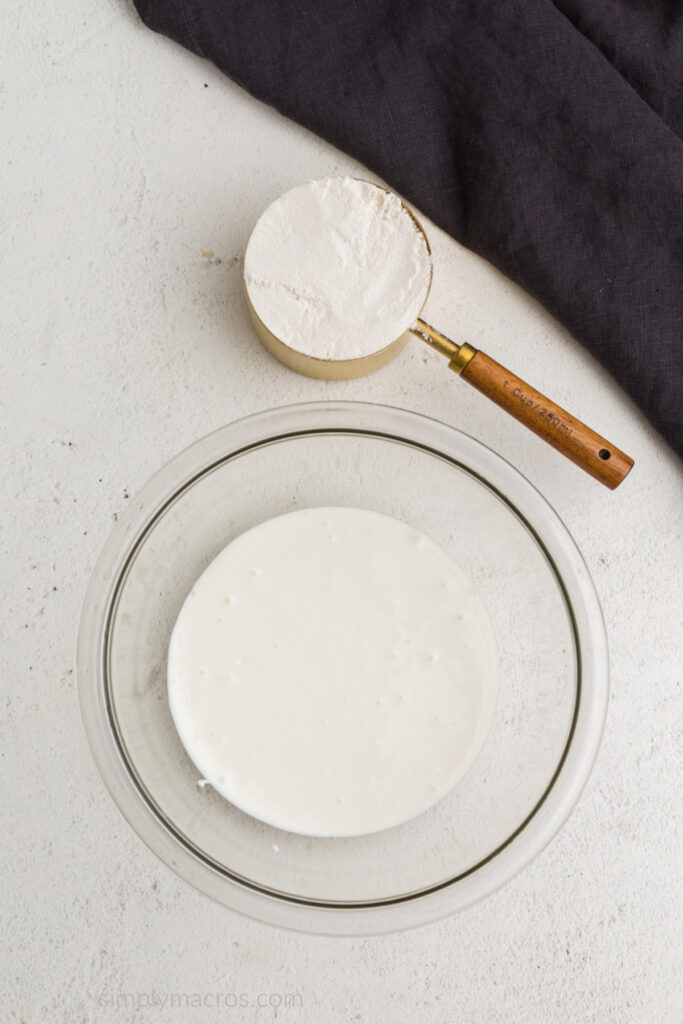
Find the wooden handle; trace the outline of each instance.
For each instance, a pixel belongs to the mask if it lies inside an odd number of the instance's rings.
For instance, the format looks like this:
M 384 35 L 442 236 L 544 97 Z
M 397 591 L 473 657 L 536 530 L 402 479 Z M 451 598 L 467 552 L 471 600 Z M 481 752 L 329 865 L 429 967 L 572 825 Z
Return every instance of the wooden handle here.
M 549 444 L 610 489 L 616 488 L 632 468 L 634 460 L 528 384 L 482 352 L 478 350 L 461 372 L 461 377 Z

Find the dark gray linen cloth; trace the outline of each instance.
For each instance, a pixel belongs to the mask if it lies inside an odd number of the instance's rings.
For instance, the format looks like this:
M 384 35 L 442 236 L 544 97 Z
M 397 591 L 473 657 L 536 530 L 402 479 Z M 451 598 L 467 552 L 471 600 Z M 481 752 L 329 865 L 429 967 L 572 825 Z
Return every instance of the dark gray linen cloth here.
M 460 242 L 486 258 L 533 295 L 601 361 L 679 453 L 683 452 L 682 378 L 683 368 L 683 6 L 679 0 L 274 0 L 134 0 L 143 22 L 209 60 L 254 95 L 359 159 Z

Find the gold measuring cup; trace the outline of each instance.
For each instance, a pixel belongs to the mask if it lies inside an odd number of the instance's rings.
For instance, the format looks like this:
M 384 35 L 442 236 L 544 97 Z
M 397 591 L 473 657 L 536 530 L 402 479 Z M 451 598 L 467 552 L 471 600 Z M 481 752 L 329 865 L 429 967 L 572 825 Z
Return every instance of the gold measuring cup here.
M 249 311 L 256 333 L 266 349 L 282 363 L 297 372 L 310 377 L 325 380 L 347 380 L 368 374 L 381 368 L 402 351 L 412 333 L 448 359 L 450 369 L 562 454 L 610 489 L 617 488 L 633 466 L 633 460 L 610 442 L 490 357 L 466 343 L 457 344 L 435 329 L 420 317 L 403 335 L 381 349 L 364 357 L 345 360 L 322 359 L 296 351 L 271 332 L 259 317 L 250 300 L 245 281 L 245 291 Z M 425 230 L 413 212 L 403 204 L 421 234 L 430 253 L 431 249 Z

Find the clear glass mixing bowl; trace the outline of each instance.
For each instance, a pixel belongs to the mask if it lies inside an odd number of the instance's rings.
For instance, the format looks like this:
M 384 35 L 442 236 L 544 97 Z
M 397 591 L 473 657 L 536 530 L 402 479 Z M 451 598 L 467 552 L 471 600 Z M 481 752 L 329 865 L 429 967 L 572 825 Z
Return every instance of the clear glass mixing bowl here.
M 542 849 L 566 819 L 589 774 L 602 734 L 608 691 L 607 646 L 601 611 L 588 572 L 566 528 L 537 491 L 512 467 L 476 441 L 439 422 L 393 408 L 350 403 L 321 403 L 272 410 L 224 427 L 179 454 L 149 482 L 118 523 L 97 564 L 85 599 L 78 644 L 78 685 L 85 728 L 103 779 L 128 822 L 163 862 L 194 886 L 231 908 L 266 922 L 306 931 L 350 935 L 385 932 L 423 924 L 471 904 L 507 881 Z M 426 532 L 461 564 L 484 598 L 497 637 L 500 677 L 497 705 L 485 747 L 460 783 L 430 810 L 401 826 L 368 837 L 317 839 L 281 832 L 242 813 L 209 788 L 204 788 L 173 727 L 166 696 L 166 658 L 170 633 L 185 596 L 208 563 L 233 537 L 267 519 L 291 510 L 322 505 L 352 505 L 396 516 Z

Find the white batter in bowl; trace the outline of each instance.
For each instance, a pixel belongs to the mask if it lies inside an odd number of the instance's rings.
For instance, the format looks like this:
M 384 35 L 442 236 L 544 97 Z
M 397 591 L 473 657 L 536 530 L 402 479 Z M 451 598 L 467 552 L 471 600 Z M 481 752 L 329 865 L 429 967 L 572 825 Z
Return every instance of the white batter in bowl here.
M 168 670 L 169 701 L 176 728 L 194 764 L 217 791 L 248 814 L 283 830 L 315 836 L 349 836 L 375 832 L 404 822 L 432 805 L 462 777 L 483 743 L 491 720 L 496 688 L 496 659 L 493 632 L 484 604 L 460 566 L 424 533 L 392 517 L 354 508 L 311 508 L 276 517 L 244 533 L 225 548 L 201 575 L 184 604 L 171 637 Z

